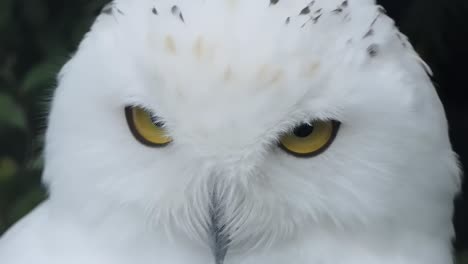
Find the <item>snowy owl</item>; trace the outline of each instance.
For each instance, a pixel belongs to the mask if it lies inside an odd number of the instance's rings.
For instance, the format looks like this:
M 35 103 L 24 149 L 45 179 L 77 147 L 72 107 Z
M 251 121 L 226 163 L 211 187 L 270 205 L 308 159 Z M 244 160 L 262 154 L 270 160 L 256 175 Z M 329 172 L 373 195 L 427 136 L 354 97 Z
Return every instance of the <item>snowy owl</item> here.
M 59 74 L 58 87 L 54 95 L 46 137 L 44 181 L 50 192 L 49 199 L 4 235 L 0 242 L 0 263 L 5 264 L 285 264 L 451 264 L 452 201 L 459 187 L 459 167 L 449 141 L 444 110 L 429 77 L 430 71 L 382 8 L 370 0 L 116 0 L 105 7 L 76 53 Z

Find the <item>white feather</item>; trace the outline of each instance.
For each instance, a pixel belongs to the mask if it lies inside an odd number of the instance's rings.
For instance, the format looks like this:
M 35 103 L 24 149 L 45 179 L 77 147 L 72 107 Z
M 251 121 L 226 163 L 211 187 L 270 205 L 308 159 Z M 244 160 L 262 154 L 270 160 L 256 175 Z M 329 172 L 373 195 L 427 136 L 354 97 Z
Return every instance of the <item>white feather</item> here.
M 211 194 L 216 191 L 223 213 L 219 220 L 225 224 L 223 233 L 230 241 L 224 264 L 278 263 L 409 264 L 451 264 L 452 200 L 459 187 L 459 169 L 449 141 L 443 108 L 417 54 L 373 0 L 281 0 L 273 5 L 269 1 L 235 0 L 140 0 L 116 0 L 111 13 L 101 14 L 74 57 L 62 70 L 52 106 L 46 142 L 44 182 L 50 187 L 50 199 L 0 239 L 0 260 L 2 264 L 56 264 L 60 263 L 119 264 L 138 263 L 203 264 L 215 262 L 210 250 Z M 300 159 L 283 152 L 277 145 L 280 135 L 300 123 L 317 119 L 333 119 L 342 122 L 337 138 L 326 152 L 314 158 Z M 125 120 L 124 108 L 129 105 L 139 105 L 151 110 L 165 121 L 168 132 L 175 141 L 163 149 L 145 147 L 132 137 Z

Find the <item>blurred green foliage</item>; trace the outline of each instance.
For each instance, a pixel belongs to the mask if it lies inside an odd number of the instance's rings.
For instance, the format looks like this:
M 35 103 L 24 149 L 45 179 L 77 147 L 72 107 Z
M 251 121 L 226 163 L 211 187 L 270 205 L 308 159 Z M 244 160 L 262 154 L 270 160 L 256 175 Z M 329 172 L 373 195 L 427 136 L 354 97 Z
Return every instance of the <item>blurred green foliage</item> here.
M 10 226 L 27 213 L 46 197 L 46 193 L 40 182 L 42 167 L 42 137 L 45 128 L 48 104 L 56 84 L 55 75 L 76 49 L 78 43 L 89 28 L 93 20 L 107 0 L 0 0 L 0 235 Z M 468 58 L 466 45 L 468 33 L 467 20 L 468 1 L 464 0 L 445 1 L 441 0 L 380 0 L 382 4 L 389 9 L 390 14 L 397 20 L 402 30 L 409 35 L 416 48 L 435 70 L 435 80 L 452 126 L 452 134 L 455 148 L 461 157 L 461 161 L 466 164 L 468 145 L 466 134 L 468 122 L 459 122 L 468 116 L 463 89 L 457 89 L 457 83 L 466 83 L 465 70 L 456 66 L 456 61 Z M 463 228 L 467 213 L 459 213 L 456 222 L 459 233 L 468 231 Z M 468 254 L 460 254 L 459 264 L 468 264 Z
M 89 28 L 94 18 L 106 1 L 92 0 L 71 1 L 55 0 L 0 0 L 0 234 L 35 206 L 46 197 L 45 189 L 40 185 L 40 178 L 42 167 L 41 149 L 47 113 L 48 102 L 52 95 L 56 74 L 75 49 L 84 34 Z

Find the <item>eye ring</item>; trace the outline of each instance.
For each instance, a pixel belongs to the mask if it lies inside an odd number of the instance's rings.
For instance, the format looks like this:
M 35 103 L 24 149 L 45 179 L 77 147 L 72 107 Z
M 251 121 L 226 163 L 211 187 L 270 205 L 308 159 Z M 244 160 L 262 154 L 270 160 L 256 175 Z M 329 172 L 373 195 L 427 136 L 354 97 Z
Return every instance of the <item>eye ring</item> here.
M 125 109 L 125 114 L 128 125 L 131 132 L 135 138 L 142 144 L 149 147 L 165 147 L 172 142 L 172 138 L 168 136 L 166 131 L 164 128 L 164 123 L 160 121 L 148 111 L 140 107 L 136 106 L 127 106 Z
M 303 123 L 297 126 L 292 130 L 281 137 L 279 142 L 279 146 L 282 150 L 291 155 L 300 158 L 310 158 L 315 157 L 325 152 L 331 145 L 334 141 L 338 133 L 341 123 L 335 120 L 323 121 L 312 121 L 313 127 L 309 124 Z M 316 131 L 315 126 L 319 126 Z M 308 126 L 310 127 L 303 127 Z

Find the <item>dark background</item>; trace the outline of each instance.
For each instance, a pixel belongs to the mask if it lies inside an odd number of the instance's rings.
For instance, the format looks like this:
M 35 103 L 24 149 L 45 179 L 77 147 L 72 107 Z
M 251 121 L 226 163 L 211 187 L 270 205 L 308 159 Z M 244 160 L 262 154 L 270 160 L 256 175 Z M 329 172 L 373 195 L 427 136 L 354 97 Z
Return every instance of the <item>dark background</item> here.
M 55 83 L 55 75 L 62 65 L 73 53 L 83 35 L 89 28 L 93 20 L 107 0 L 0 0 L 0 234 L 26 213 L 46 196 L 44 190 L 40 185 L 40 178 L 43 162 L 41 157 L 42 137 L 45 129 L 48 105 Z M 416 49 L 432 68 L 435 74 L 433 79 L 439 94 L 445 106 L 450 125 L 452 141 L 464 167 L 468 168 L 468 108 L 466 103 L 468 67 L 468 0 L 379 0 L 396 21 L 401 30 L 408 35 Z M 457 234 L 455 245 L 459 255 L 467 255 L 468 247 L 468 212 L 467 181 L 464 182 L 465 197 L 461 196 L 456 201 L 457 210 L 454 218 Z M 463 263 L 468 263 L 466 256 Z

